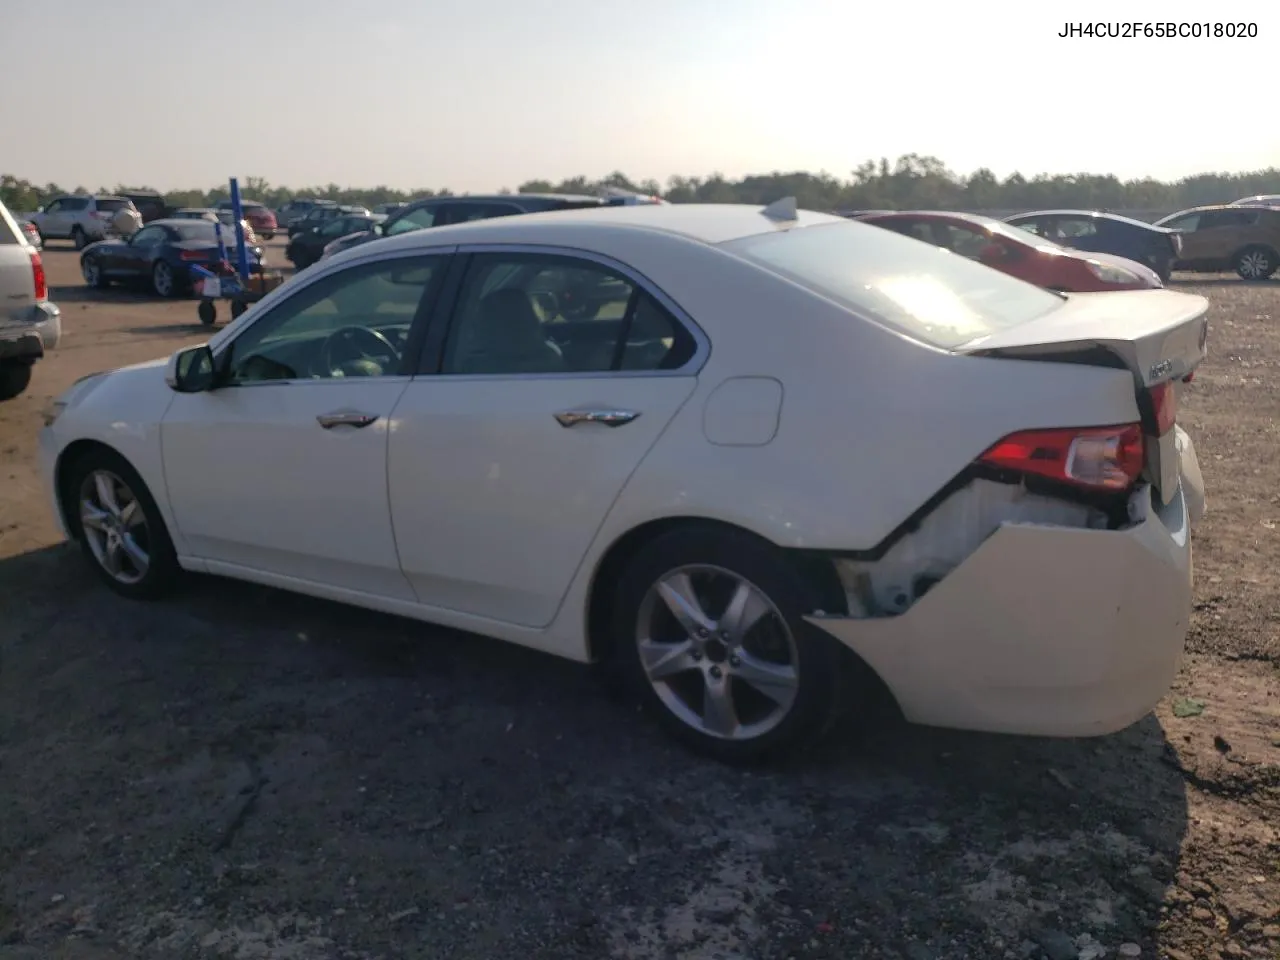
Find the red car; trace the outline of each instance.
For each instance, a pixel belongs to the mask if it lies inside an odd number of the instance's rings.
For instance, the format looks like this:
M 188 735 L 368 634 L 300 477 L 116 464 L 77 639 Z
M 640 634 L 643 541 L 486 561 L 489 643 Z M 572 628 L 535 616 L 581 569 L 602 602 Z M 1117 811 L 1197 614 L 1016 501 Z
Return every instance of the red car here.
M 1163 286 L 1157 274 L 1142 264 L 1113 255 L 1072 250 L 990 217 L 968 213 L 907 211 L 895 212 L 879 211 L 856 215 L 852 218 L 939 246 L 1036 285 L 1061 292 L 1098 292 L 1157 288 Z
M 265 240 L 269 240 L 273 238 L 278 229 L 277 219 L 271 209 L 260 203 L 254 201 L 242 200 L 241 206 L 243 217 L 249 224 L 257 235 Z M 232 210 L 231 200 L 224 200 L 217 205 L 219 210 Z

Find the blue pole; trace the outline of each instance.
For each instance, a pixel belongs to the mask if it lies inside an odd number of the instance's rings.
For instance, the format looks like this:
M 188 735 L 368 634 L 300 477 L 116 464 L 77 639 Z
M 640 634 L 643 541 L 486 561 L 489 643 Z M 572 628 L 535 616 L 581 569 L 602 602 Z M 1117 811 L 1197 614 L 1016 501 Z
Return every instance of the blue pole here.
M 248 285 L 249 271 L 247 249 L 242 222 L 243 214 L 237 177 L 231 177 L 230 182 L 230 190 L 236 243 L 237 267 L 242 283 Z

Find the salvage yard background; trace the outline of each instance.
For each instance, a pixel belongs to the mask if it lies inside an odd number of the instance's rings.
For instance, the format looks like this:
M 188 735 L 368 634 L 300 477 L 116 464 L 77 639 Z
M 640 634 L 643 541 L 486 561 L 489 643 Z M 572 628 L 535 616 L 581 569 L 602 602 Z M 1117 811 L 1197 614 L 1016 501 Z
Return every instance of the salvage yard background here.
M 845 738 L 785 770 L 739 773 L 688 757 L 606 695 L 581 668 L 487 640 L 236 583 L 197 578 L 180 597 L 159 605 L 131 605 L 100 587 L 55 530 L 35 459 L 41 406 L 82 374 L 158 357 L 205 339 L 192 303 L 85 289 L 74 252 L 56 243 L 43 256 L 66 323 L 63 346 L 37 366 L 31 391 L 0 409 L 0 959 L 225 957 L 288 960 L 413 957 L 492 958 L 1050 958 L 1160 956 L 1181 960 L 1280 956 L 1280 567 L 1280 280 L 1249 285 L 1229 276 L 1174 284 L 1212 300 L 1210 358 L 1181 399 L 1180 418 L 1199 446 L 1210 509 L 1196 536 L 1197 598 L 1184 670 L 1157 712 L 1119 735 L 1091 741 L 1046 741 L 886 728 L 857 743 Z M 279 238 L 269 256 L 283 264 Z

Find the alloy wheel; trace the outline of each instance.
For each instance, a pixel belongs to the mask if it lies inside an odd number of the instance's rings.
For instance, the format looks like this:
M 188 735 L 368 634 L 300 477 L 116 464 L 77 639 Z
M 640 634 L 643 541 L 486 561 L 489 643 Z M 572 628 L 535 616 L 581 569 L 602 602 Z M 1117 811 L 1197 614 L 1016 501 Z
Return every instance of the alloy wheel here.
M 649 589 L 639 607 L 635 638 L 642 668 L 659 699 L 674 716 L 696 731 L 718 739 L 749 740 L 765 735 L 784 721 L 794 704 L 800 687 L 798 648 L 793 634 L 775 604 L 756 586 L 731 570 L 709 565 L 688 565 L 668 572 Z
M 170 267 L 162 261 L 158 261 L 154 267 L 153 276 L 153 282 L 156 293 L 163 297 L 169 297 L 173 291 L 173 275 Z
M 86 542 L 94 557 L 105 573 L 121 584 L 130 585 L 141 582 L 151 565 L 149 532 L 144 510 L 135 493 L 116 474 L 100 468 L 87 474 L 82 482 L 79 499 L 80 519 Z
M 1270 275 L 1273 268 L 1267 253 L 1260 250 L 1254 250 L 1246 252 L 1239 258 L 1237 270 L 1241 276 L 1248 279 L 1262 279 Z
M 89 286 L 97 286 L 100 280 L 100 270 L 95 260 L 90 259 L 85 261 L 82 267 L 82 272 L 84 279 Z

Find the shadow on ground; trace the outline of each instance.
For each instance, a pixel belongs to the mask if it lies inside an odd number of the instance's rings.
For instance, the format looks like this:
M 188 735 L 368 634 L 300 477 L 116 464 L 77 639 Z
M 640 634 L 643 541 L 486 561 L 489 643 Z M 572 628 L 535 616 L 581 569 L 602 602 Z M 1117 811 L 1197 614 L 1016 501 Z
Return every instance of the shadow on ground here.
M 52 951 L 81 926 L 130 957 L 192 956 L 200 944 L 265 957 L 337 957 L 346 947 L 388 956 L 640 957 L 738 955 L 761 957 L 1075 957 L 1082 944 L 1136 942 L 1151 956 L 1163 889 L 1174 876 L 1187 818 L 1182 777 L 1167 763 L 1165 734 L 1152 716 L 1116 736 L 1089 741 L 1053 741 L 958 734 L 898 726 L 828 744 L 775 770 L 739 772 L 693 758 L 668 744 L 634 708 L 604 691 L 585 668 L 486 639 L 230 581 L 194 577 L 177 599 L 155 604 L 126 603 L 100 585 L 68 545 L 0 561 L 8 613 L 0 621 L 0 750 L 5 814 L 0 820 L 0 944 Z

